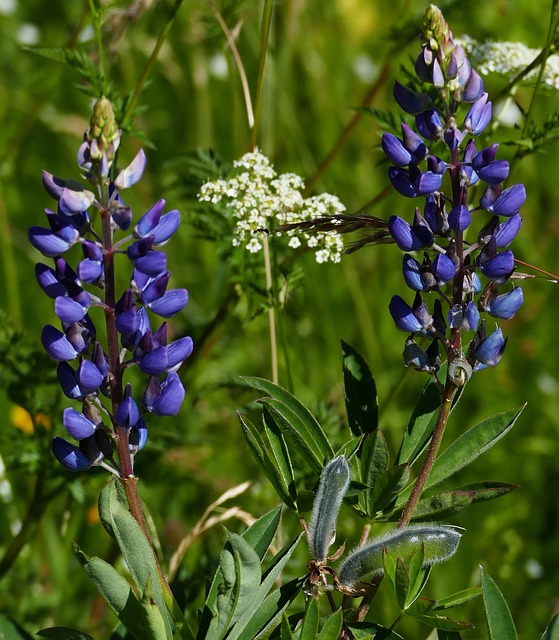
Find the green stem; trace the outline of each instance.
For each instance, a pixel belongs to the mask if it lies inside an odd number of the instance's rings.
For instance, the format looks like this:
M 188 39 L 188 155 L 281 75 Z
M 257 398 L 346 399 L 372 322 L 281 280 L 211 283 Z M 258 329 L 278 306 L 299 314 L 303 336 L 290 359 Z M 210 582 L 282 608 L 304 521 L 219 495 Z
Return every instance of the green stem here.
M 102 38 L 102 28 L 100 15 L 95 6 L 94 0 L 89 0 L 90 9 L 93 19 L 97 45 L 99 60 L 99 65 L 101 72 L 103 84 L 103 91 L 105 95 L 107 95 L 108 89 L 108 76 L 106 66 L 106 62 Z
M 266 289 L 272 300 L 268 310 L 269 327 L 270 335 L 270 350 L 271 358 L 272 380 L 275 384 L 278 384 L 279 378 L 277 348 L 277 342 L 276 319 L 275 313 L 276 305 L 276 297 L 274 291 L 270 255 L 269 240 L 267 236 L 263 240 L 263 247 L 265 274 Z
M 152 53 L 143 71 L 132 97 L 128 102 L 121 119 L 120 125 L 124 128 L 134 109 L 138 101 L 140 95 L 159 54 L 161 48 L 167 37 L 173 22 L 182 4 L 183 0 L 175 0 L 174 4 L 170 10 L 164 26 L 159 36 Z
M 264 79 L 264 73 L 268 47 L 272 18 L 273 3 L 272 0 L 265 0 L 262 21 L 261 47 L 260 48 L 259 64 L 254 101 L 254 121 L 252 129 L 250 147 L 251 151 L 256 149 L 258 132 L 261 116 L 261 108 Z

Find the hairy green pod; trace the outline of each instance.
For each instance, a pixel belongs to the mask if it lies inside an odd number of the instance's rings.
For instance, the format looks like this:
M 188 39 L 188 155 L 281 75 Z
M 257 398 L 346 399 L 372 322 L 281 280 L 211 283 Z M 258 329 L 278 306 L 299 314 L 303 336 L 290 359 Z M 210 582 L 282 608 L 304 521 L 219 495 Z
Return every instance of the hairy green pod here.
M 461 535 L 455 528 L 442 525 L 435 525 L 421 524 L 411 526 L 391 532 L 384 536 L 370 540 L 367 544 L 354 550 L 342 564 L 338 573 L 339 584 L 345 589 L 350 591 L 357 588 L 360 583 L 368 583 L 374 578 L 384 573 L 383 562 L 383 551 L 385 550 L 394 556 L 408 558 L 423 544 L 424 548 L 424 568 L 444 561 L 454 554 L 460 541 Z
M 340 507 L 350 482 L 350 472 L 348 462 L 344 456 L 340 455 L 329 462 L 323 469 L 320 479 L 318 489 L 313 505 L 312 515 L 309 526 L 309 548 L 313 560 L 320 563 L 326 560 L 328 549 L 335 540 L 336 523 Z

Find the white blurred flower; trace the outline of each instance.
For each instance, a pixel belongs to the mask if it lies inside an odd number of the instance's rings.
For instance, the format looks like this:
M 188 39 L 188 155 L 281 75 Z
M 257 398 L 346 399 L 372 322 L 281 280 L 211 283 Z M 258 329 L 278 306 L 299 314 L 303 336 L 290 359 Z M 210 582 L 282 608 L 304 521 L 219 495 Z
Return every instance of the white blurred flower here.
M 257 150 L 246 154 L 240 159 L 234 162 L 234 167 L 242 172 L 230 179 L 213 181 L 203 184 L 198 195 L 198 200 L 215 203 L 225 200 L 227 210 L 235 221 L 232 242 L 233 246 L 242 246 L 254 254 L 262 249 L 262 245 L 258 238 L 261 234 L 267 233 L 280 225 L 297 223 L 344 212 L 345 208 L 336 196 L 326 193 L 304 199 L 301 192 L 304 188 L 304 180 L 293 172 L 277 175 L 269 159 Z M 290 238 L 288 246 L 294 249 L 300 247 L 304 239 L 308 247 L 316 249 L 315 253 L 317 262 L 339 262 L 344 248 L 341 235 L 334 231 L 309 233 L 293 230 L 286 233 Z
M 489 39 L 483 42 L 479 42 L 467 35 L 459 39 L 458 43 L 463 47 L 471 62 L 478 72 L 484 75 L 491 73 L 497 73 L 511 78 L 515 76 L 528 66 L 540 54 L 541 50 L 530 48 L 519 42 L 495 41 Z M 547 60 L 543 79 L 545 85 L 559 90 L 559 55 L 553 54 Z M 537 77 L 540 67 L 536 67 L 525 78 L 530 79 Z
M 30 46 L 34 45 L 38 42 L 40 37 L 40 33 L 39 29 L 36 25 L 29 23 L 22 23 L 18 28 L 16 32 L 16 39 L 19 43 L 23 45 Z

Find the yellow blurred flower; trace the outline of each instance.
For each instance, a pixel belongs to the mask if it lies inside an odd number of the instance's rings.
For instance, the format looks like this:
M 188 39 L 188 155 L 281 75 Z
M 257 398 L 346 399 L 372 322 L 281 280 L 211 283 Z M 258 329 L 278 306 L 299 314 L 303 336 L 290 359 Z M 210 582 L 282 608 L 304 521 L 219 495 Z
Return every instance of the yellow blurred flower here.
M 35 426 L 40 427 L 46 430 L 50 430 L 51 424 L 49 417 L 42 413 L 36 414 L 34 421 L 32 415 L 27 410 L 20 406 L 14 405 L 11 410 L 10 415 L 11 423 L 18 429 L 24 433 L 29 435 L 33 434 L 35 430 Z

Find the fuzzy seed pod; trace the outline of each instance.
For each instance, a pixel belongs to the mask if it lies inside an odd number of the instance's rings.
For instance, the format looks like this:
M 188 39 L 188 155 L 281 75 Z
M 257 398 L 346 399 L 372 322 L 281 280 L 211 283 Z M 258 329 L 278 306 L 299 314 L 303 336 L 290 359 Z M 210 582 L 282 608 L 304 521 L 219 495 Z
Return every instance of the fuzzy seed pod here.
M 341 455 L 330 461 L 324 468 L 321 474 L 318 490 L 313 505 L 312 515 L 309 526 L 309 549 L 313 560 L 320 563 L 326 560 L 328 550 L 335 539 L 336 523 L 340 507 L 350 482 L 350 472 L 348 463 L 345 457 Z
M 461 535 L 456 529 L 449 526 L 422 524 L 411 526 L 391 532 L 384 536 L 373 539 L 365 545 L 354 550 L 342 564 L 338 573 L 339 583 L 343 590 L 350 592 L 359 589 L 359 584 L 371 582 L 373 578 L 384 574 L 383 555 L 384 550 L 397 557 L 409 557 L 422 543 L 424 547 L 424 567 L 442 562 L 452 556 L 456 551 Z

